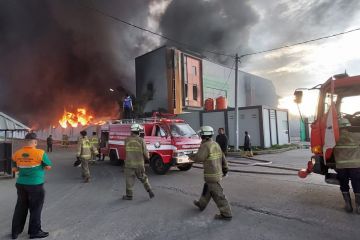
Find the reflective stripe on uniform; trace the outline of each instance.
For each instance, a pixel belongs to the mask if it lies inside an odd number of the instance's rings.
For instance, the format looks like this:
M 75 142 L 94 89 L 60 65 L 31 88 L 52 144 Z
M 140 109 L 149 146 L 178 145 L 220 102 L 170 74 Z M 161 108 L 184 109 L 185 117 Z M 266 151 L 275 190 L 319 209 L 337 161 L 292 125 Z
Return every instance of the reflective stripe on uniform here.
M 18 166 L 18 168 L 33 168 L 41 166 L 41 164 L 37 164 L 39 165 L 25 166 Z
M 142 148 L 141 144 L 137 141 L 133 140 L 131 140 L 127 142 L 125 147 L 126 151 L 131 152 L 142 152 Z M 136 145 L 138 146 L 133 146 Z

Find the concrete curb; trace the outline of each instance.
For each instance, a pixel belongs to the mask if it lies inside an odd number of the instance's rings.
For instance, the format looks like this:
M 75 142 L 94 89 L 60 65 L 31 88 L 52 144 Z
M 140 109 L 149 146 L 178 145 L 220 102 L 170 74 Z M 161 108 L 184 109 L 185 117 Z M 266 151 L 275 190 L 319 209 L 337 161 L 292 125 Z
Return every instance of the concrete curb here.
M 272 154 L 282 153 L 288 151 L 297 149 L 300 147 L 295 146 L 291 146 L 293 147 L 289 147 L 280 149 L 273 149 L 265 150 L 253 151 L 254 156 L 255 155 Z M 238 156 L 242 157 L 244 153 L 244 151 L 239 151 L 241 152 L 228 152 L 227 155 L 230 156 Z

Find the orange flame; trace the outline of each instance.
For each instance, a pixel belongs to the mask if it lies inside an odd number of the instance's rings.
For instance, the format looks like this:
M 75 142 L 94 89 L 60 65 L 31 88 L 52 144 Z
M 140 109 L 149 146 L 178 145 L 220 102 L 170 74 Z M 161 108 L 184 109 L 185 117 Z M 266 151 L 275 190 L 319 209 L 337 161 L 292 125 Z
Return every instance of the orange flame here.
M 93 116 L 89 115 L 87 115 L 86 110 L 85 108 L 78 108 L 76 113 L 69 112 L 65 110 L 63 116 L 60 118 L 59 123 L 62 128 L 67 128 L 68 126 L 68 124 L 73 127 L 77 127 L 79 123 L 83 126 L 88 125 L 91 121 L 93 118 Z

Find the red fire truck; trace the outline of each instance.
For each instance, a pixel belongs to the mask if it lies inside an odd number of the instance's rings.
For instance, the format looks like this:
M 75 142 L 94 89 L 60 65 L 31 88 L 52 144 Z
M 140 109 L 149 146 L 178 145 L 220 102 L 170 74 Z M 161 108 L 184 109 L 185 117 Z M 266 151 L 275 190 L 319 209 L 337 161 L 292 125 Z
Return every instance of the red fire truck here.
M 360 144 L 360 76 L 349 77 L 346 73 L 333 76 L 324 83 L 307 90 L 319 90 L 319 97 L 316 116 L 314 121 L 311 125 L 311 150 L 313 155 L 306 169 L 299 170 L 299 177 L 304 178 L 311 172 L 324 175 L 326 183 L 338 184 L 335 172 L 330 169 L 336 169 L 336 158 L 339 157 L 348 159 L 360 157 L 360 147 L 346 151 L 336 151 L 336 144 L 342 136 L 346 136 L 358 144 Z M 295 98 L 295 102 L 299 104 L 301 101 L 304 89 L 299 89 L 294 92 Z
M 166 117 L 167 118 L 159 118 L 156 116 L 147 119 L 127 120 L 117 120 L 111 123 L 103 125 L 101 129 L 102 133 L 102 142 L 107 144 L 104 144 L 101 149 L 101 153 L 109 156 L 110 161 L 120 163 L 125 160 L 125 149 L 124 142 L 127 137 L 130 136 L 130 128 L 133 123 L 140 123 L 144 128 L 143 136 L 150 154 L 150 158 L 149 163 L 153 171 L 157 174 L 164 174 L 169 170 L 171 166 L 175 166 L 182 171 L 188 171 L 192 166 L 192 162 L 189 158 L 188 155 L 196 153 L 200 145 L 201 140 L 195 131 L 183 120 Z

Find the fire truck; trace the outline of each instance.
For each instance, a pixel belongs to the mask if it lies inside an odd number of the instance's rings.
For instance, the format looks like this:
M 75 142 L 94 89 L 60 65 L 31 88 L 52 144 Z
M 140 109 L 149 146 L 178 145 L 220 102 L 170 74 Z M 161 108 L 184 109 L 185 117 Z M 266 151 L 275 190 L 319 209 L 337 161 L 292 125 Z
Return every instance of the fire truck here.
M 360 158 L 360 84 L 360 76 L 349 77 L 346 73 L 333 76 L 325 82 L 307 90 L 315 90 L 319 91 L 317 111 L 314 122 L 310 124 L 311 130 L 311 150 L 313 154 L 310 161 L 308 161 L 307 168 L 299 171 L 299 177 L 304 178 L 312 172 L 318 174 L 324 175 L 326 183 L 334 184 L 338 184 L 336 173 L 336 159 L 339 158 L 345 159 Z M 356 143 L 359 147 L 346 149 L 346 152 L 336 148 L 337 142 L 345 137 L 351 140 L 352 144 Z M 294 94 L 296 104 L 302 103 L 303 89 L 297 89 Z
M 150 154 L 150 158 L 149 162 L 150 166 L 155 173 L 162 175 L 167 173 L 172 166 L 176 166 L 179 170 L 184 171 L 190 170 L 192 166 L 192 162 L 189 158 L 189 155 L 196 153 L 200 146 L 201 140 L 197 133 L 183 120 L 181 119 L 170 118 L 171 114 L 166 117 L 158 117 L 155 114 L 152 118 L 129 120 L 117 120 L 107 124 L 104 124 L 101 128 L 101 138 L 103 145 L 101 148 L 101 153 L 110 157 L 110 162 L 122 164 L 125 159 L 125 148 L 124 141 L 131 133 L 130 128 L 132 124 L 137 123 L 142 125 L 144 129 L 140 136 L 143 136 Z

